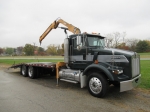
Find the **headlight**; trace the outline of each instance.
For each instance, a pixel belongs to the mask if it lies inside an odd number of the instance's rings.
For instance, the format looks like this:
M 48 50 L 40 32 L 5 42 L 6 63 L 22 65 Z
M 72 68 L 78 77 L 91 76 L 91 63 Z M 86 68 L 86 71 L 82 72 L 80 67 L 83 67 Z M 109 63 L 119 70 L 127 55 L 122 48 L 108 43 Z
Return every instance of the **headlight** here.
M 114 70 L 112 71 L 113 73 L 118 75 L 123 73 L 123 70 Z

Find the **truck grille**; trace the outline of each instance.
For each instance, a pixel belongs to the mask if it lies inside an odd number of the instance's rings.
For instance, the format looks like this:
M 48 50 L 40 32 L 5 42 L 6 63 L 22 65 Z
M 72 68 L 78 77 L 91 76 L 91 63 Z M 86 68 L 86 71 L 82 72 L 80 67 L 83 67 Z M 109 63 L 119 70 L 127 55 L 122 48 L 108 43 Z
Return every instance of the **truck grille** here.
M 140 74 L 140 58 L 138 57 L 133 57 L 132 60 L 132 77 L 134 77 Z

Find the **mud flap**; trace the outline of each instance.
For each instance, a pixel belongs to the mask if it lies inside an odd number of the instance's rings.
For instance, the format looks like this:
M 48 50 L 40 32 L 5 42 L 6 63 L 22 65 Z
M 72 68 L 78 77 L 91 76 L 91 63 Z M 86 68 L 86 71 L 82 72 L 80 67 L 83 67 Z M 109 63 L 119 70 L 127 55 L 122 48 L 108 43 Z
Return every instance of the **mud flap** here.
M 87 82 L 86 84 L 87 76 L 85 74 L 84 76 L 82 72 L 80 75 L 80 87 L 82 88 L 86 87 L 86 86 Z

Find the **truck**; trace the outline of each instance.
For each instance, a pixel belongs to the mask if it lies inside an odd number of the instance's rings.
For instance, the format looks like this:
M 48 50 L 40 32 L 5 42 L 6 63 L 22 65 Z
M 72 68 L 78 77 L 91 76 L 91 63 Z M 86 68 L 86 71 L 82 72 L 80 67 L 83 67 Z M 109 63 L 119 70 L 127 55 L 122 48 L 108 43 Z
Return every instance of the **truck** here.
M 58 18 L 52 23 L 40 37 L 39 39 L 40 45 L 42 41 L 52 29 L 60 28 L 64 30 L 66 37 L 64 40 L 64 62 L 50 63 L 52 62 L 45 62 L 23 63 L 14 65 L 9 68 L 20 68 L 20 72 L 23 76 L 27 77 L 28 76 L 33 79 L 37 78 L 39 75 L 44 74 L 51 74 L 53 77 L 55 74 L 57 81 L 57 85 L 59 85 L 59 81 L 65 81 L 69 83 L 75 83 L 75 84 L 79 83 L 81 88 L 82 88 L 86 87 L 91 95 L 95 97 L 100 97 L 100 98 L 104 97 L 108 93 L 110 84 L 111 85 L 117 86 L 120 88 L 120 92 L 122 92 L 130 90 L 134 88 L 138 85 L 139 85 L 141 81 L 140 66 L 140 56 L 136 52 L 124 50 L 113 48 L 109 48 L 105 46 L 105 37 L 101 36 L 100 34 L 92 33 L 86 33 L 88 32 L 81 33 L 80 29 L 68 23 L 62 19 Z M 67 30 L 73 33 L 73 34 L 68 36 L 67 31 Z M 58 27 L 60 23 L 67 27 Z

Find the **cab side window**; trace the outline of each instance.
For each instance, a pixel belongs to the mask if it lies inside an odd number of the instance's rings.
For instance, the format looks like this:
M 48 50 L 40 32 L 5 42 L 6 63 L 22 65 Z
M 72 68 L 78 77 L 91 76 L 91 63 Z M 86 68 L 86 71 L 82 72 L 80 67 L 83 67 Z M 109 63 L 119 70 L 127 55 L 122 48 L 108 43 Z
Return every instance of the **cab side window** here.
M 72 39 L 73 41 L 73 48 L 77 48 L 77 38 L 76 37 Z
M 75 36 L 72 40 L 73 45 L 73 49 L 74 47 L 76 50 L 77 46 L 77 38 Z M 85 37 L 81 37 L 81 46 L 85 46 Z

